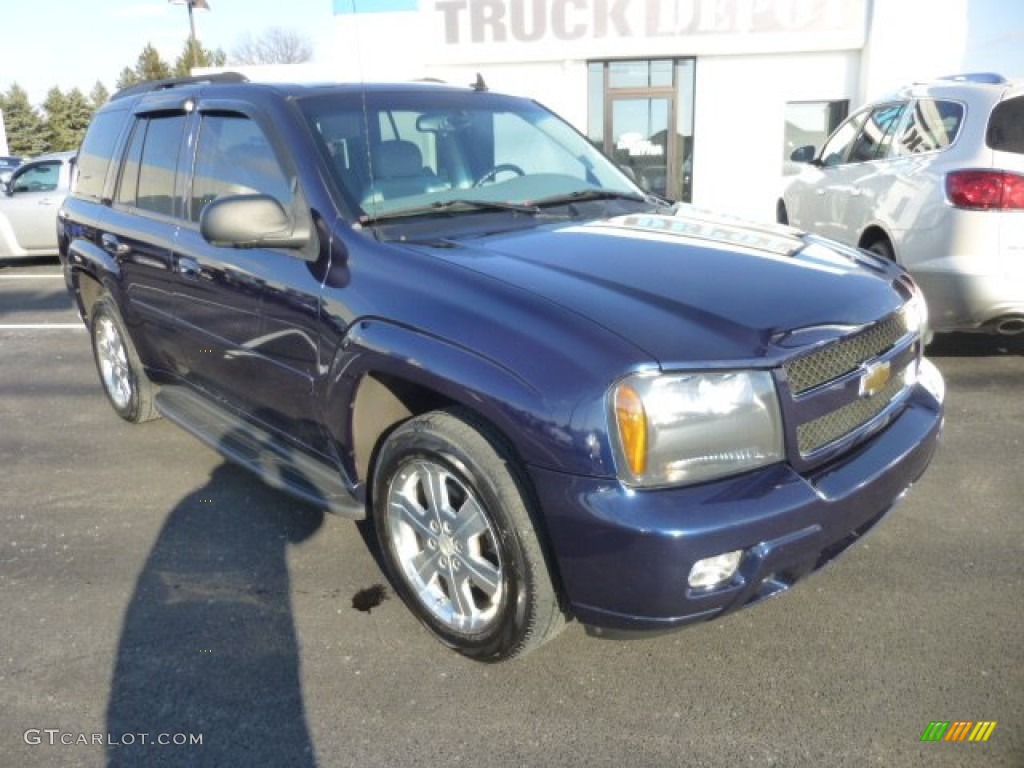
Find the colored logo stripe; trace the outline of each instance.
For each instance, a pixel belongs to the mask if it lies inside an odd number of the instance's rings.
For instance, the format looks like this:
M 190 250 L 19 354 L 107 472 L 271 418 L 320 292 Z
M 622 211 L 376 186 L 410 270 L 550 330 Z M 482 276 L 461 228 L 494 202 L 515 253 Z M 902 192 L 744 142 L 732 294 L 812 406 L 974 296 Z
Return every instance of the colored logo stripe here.
M 333 0 L 333 11 L 335 15 L 359 14 L 381 12 L 418 11 L 419 0 Z
M 921 736 L 920 741 L 925 742 L 950 741 L 955 742 L 961 742 L 965 740 L 975 742 L 988 741 L 998 721 L 952 721 L 931 721 Z
M 998 721 L 989 721 L 987 722 L 979 722 L 971 733 L 968 741 L 987 741 Z

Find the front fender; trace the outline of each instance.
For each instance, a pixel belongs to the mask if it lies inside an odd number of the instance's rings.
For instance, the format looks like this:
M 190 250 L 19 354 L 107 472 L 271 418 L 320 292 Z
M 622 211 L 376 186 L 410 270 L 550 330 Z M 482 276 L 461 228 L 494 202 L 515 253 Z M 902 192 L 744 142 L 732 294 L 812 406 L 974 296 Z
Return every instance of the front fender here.
M 577 474 L 604 475 L 614 472 L 606 434 L 602 392 L 573 403 L 551 402 L 537 387 L 512 370 L 469 349 L 419 331 L 377 319 L 366 319 L 353 323 L 331 364 L 324 391 L 324 420 L 340 450 L 344 471 L 360 485 L 365 483 L 377 438 L 397 421 L 421 411 L 452 404 L 464 405 L 489 421 L 510 441 L 519 456 L 528 464 Z M 382 382 L 389 393 L 372 404 L 378 412 L 390 412 L 369 442 L 357 423 L 360 391 L 369 381 Z

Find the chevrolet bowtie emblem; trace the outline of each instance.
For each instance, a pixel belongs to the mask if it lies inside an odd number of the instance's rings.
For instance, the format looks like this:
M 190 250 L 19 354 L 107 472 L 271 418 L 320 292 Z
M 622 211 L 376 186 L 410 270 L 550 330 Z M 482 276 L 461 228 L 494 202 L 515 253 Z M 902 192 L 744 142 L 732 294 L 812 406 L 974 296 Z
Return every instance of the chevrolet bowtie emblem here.
M 863 373 L 860 379 L 859 393 L 860 397 L 870 397 L 875 395 L 883 389 L 889 382 L 891 375 L 891 367 L 889 361 L 881 361 L 863 365 Z

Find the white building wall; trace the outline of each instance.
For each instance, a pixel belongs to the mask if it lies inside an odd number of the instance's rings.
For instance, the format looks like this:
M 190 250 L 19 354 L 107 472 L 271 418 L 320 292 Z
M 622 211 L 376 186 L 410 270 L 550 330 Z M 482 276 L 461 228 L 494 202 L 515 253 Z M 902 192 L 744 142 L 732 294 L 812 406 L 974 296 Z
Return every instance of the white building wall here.
M 782 169 L 786 102 L 795 101 L 826 101 L 856 98 L 860 59 L 858 51 L 830 53 L 784 54 L 760 56 L 706 56 L 698 59 L 696 70 L 694 169 L 694 204 L 751 219 L 774 220 L 776 202 L 783 182 Z

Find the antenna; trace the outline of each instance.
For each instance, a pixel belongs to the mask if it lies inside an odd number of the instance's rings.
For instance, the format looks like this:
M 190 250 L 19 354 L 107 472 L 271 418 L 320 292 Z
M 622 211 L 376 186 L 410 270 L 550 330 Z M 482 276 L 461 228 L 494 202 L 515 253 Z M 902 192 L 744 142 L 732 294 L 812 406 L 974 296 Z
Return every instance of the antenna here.
M 489 90 L 483 78 L 481 73 L 478 72 L 476 75 L 476 80 L 471 86 L 474 91 L 481 92 L 485 92 Z
M 364 73 L 359 30 L 360 26 L 358 9 L 356 0 L 350 0 L 354 18 L 355 44 L 357 66 L 361 88 L 361 100 L 364 125 L 363 126 L 365 139 L 363 143 L 365 147 L 366 154 L 367 170 L 372 184 L 374 177 L 374 171 L 372 153 L 370 145 L 370 123 L 368 111 L 366 84 Z M 376 200 L 370 203 L 376 208 Z

